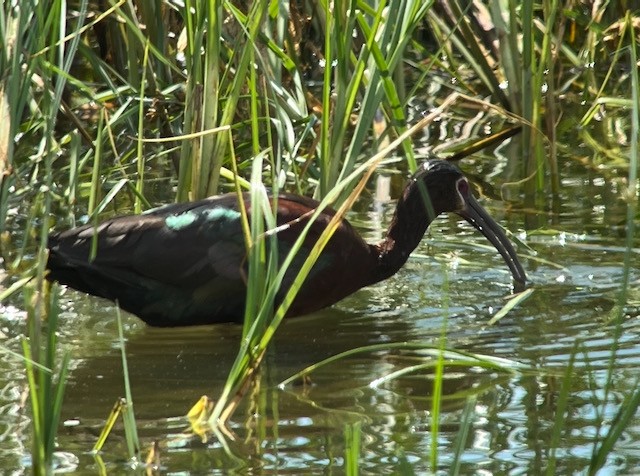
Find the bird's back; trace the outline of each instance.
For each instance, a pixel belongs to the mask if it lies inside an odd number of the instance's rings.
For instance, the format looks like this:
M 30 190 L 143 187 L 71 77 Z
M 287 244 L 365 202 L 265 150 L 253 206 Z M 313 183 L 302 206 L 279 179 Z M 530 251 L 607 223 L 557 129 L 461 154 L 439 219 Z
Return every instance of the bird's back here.
M 117 301 L 122 308 L 137 315 L 152 326 L 176 326 L 239 321 L 243 318 L 246 290 L 246 249 L 235 193 L 190 203 L 168 205 L 139 215 L 114 218 L 96 226 L 88 225 L 50 236 L 49 278 L 84 292 Z M 290 315 L 304 314 L 330 305 L 361 287 L 353 269 L 341 270 L 341 266 L 351 260 L 368 261 L 369 248 L 347 222 L 343 222 L 314 267 L 308 281 L 291 308 Z M 310 213 L 318 204 L 312 199 L 282 194 L 278 201 L 278 244 L 281 259 L 286 255 L 309 218 Z M 296 258 L 282 285 L 280 297 L 290 285 L 311 248 L 333 215 L 330 209 L 313 224 L 302 251 Z
M 87 225 L 49 237 L 49 278 L 85 292 L 117 301 L 122 308 L 139 316 L 149 324 L 159 326 L 170 326 L 218 321 L 222 322 L 240 319 L 244 308 L 244 284 L 242 280 L 242 264 L 246 253 L 240 221 L 240 213 L 236 210 L 234 196 L 228 195 L 186 204 L 168 205 L 141 215 L 114 218 L 97 226 Z

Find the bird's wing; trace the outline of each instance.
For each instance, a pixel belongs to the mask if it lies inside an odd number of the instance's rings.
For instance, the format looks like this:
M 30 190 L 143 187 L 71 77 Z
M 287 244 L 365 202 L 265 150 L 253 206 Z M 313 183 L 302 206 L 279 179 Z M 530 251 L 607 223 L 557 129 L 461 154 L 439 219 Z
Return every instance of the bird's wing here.
M 119 301 L 122 307 L 137 314 L 153 325 L 171 325 L 159 321 L 163 319 L 188 319 L 195 314 L 200 319 L 205 319 L 203 313 L 215 314 L 219 308 L 222 320 L 231 320 L 225 314 L 242 314 L 245 290 L 243 278 L 246 253 L 239 212 L 235 209 L 233 197 L 225 196 L 193 203 L 165 206 L 142 215 L 121 217 L 109 220 L 96 227 L 89 225 L 64 232 L 49 238 L 51 278 L 86 292 Z M 91 249 L 95 247 L 95 257 L 91 260 Z
M 184 287 L 193 287 L 203 274 L 223 276 L 230 279 L 239 279 L 245 251 L 239 213 L 230 200 L 206 200 L 185 205 L 181 204 L 163 207 L 142 215 L 120 217 L 109 220 L 96 227 L 89 225 L 64 232 L 51 238 L 50 248 L 71 264 L 100 268 L 111 268 L 123 270 L 164 283 Z M 92 247 L 95 247 L 95 257 L 90 260 Z

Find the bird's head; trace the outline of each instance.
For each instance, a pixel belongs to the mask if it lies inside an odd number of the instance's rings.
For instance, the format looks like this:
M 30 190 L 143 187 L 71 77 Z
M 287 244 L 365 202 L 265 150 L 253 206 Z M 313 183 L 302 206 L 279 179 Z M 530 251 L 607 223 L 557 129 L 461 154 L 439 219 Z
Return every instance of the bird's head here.
M 429 222 L 441 213 L 450 212 L 458 214 L 483 234 L 493 245 L 501 255 L 512 273 L 514 280 L 523 285 L 526 281 L 526 275 L 509 240 L 500 226 L 495 222 L 484 208 L 477 202 L 472 193 L 470 184 L 459 169 L 451 163 L 443 160 L 432 159 L 424 162 L 413 176 L 409 185 L 405 190 L 403 200 L 411 208 L 418 206 L 427 211 Z

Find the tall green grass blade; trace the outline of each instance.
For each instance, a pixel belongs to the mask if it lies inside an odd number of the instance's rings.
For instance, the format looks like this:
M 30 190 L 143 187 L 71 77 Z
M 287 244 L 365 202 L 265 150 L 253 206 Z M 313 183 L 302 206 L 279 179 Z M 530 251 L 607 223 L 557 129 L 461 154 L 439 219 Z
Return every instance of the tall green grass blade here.
M 331 170 L 332 146 L 331 135 L 332 133 L 330 125 L 332 121 L 328 120 L 330 118 L 336 119 L 336 113 L 332 106 L 332 83 L 331 66 L 334 61 L 334 55 L 332 37 L 330 34 L 325 34 L 324 41 L 324 65 L 322 99 L 322 112 L 325 119 L 321 121 L 320 146 L 320 161 L 321 165 L 320 170 L 320 196 L 325 196 L 332 184 Z M 325 32 L 333 31 L 334 27 L 334 18 L 332 14 L 330 2 L 325 0 L 321 3 L 324 8 Z M 343 133 L 345 129 L 339 128 L 337 132 L 339 134 Z
M 474 395 L 466 399 L 460 424 L 460 429 L 457 434 L 454 442 L 453 453 L 453 459 L 448 472 L 449 475 L 454 476 L 460 474 L 462 459 L 467 442 L 469 431 L 472 426 L 475 413 L 475 407 L 477 399 Z
M 24 227 L 23 236 L 33 236 L 37 235 L 36 226 L 38 222 L 38 218 L 42 211 L 44 200 L 44 191 L 39 191 L 34 198 L 28 213 L 26 222 Z M 18 269 L 24 257 L 30 250 L 28 249 L 29 243 L 25 239 L 19 249 L 18 249 L 12 262 L 9 268 Z
M 34 362 L 32 348 L 26 339 L 23 342 L 23 350 L 25 357 L 27 381 L 31 406 L 32 430 L 33 434 L 32 459 L 32 465 L 36 474 L 46 474 L 47 462 L 45 438 L 43 426 L 44 412 L 38 390 L 38 379 L 31 362 Z
M 538 82 L 539 90 L 542 94 L 543 85 L 546 85 L 544 120 L 546 125 L 545 129 L 548 141 L 547 158 L 543 158 L 544 151 L 541 145 L 538 145 L 539 153 L 538 159 L 540 164 L 548 164 L 550 188 L 553 195 L 557 196 L 560 191 L 560 180 L 558 171 L 556 126 L 557 118 L 556 107 L 557 95 L 555 86 L 556 80 L 556 63 L 557 56 L 552 51 L 552 44 L 561 42 L 562 38 L 554 39 L 554 33 L 557 13 L 560 9 L 558 5 L 558 0 L 543 0 L 544 24 L 543 37 L 540 55 L 540 64 L 542 65 Z M 541 186 L 543 189 L 545 178 L 539 173 Z
M 217 401 L 209 419 L 210 426 L 214 428 L 224 424 L 232 408 L 227 406 L 232 395 L 246 387 L 248 380 L 263 357 L 268 345 L 312 267 L 353 201 L 362 191 L 375 166 L 392 150 L 411 134 L 423 128 L 425 124 L 433 120 L 433 114 L 422 120 L 395 140 L 390 145 L 363 164 L 346 179 L 334 187 L 311 215 L 308 223 L 281 264 L 276 274 L 268 284 L 268 289 L 258 315 L 250 326 L 246 336 L 243 340 L 220 397 Z M 275 300 L 285 274 L 302 245 L 313 222 L 325 208 L 359 178 L 359 182 L 353 189 L 349 201 L 345 202 L 337 211 L 310 251 L 301 268 L 274 314 L 272 304 Z M 249 283 L 248 287 L 249 291 L 257 284 Z M 269 228 L 275 237 L 276 228 Z M 266 327 L 260 326 L 268 321 Z
M 432 471 L 436 472 L 438 464 L 438 438 L 440 427 L 440 415 L 442 396 L 442 385 L 444 374 L 444 360 L 442 351 L 445 344 L 441 344 L 435 367 L 435 373 L 433 383 L 430 432 L 430 463 Z M 440 341 L 445 341 L 442 337 Z
M 135 191 L 136 189 L 136 198 L 134 204 L 134 213 L 139 214 L 142 212 L 142 202 L 139 197 L 144 196 L 145 165 L 144 148 L 144 144 L 143 140 L 144 136 L 145 116 L 145 93 L 147 85 L 146 75 L 149 58 L 149 40 L 145 44 L 142 66 L 142 75 L 139 87 L 138 122 L 137 147 L 137 173 Z
M 115 46 L 122 47 L 114 52 L 114 61 L 124 58 L 127 60 L 127 66 L 119 68 L 120 72 L 126 71 L 129 75 L 126 81 L 131 85 L 136 85 L 140 84 L 140 72 L 139 65 L 142 61 L 143 53 L 144 49 L 143 45 L 149 42 L 149 50 L 153 57 L 161 64 L 172 70 L 172 72 L 180 76 L 183 74 L 179 67 L 171 62 L 170 60 L 160 48 L 164 42 L 160 42 L 158 46 L 153 40 L 148 42 L 147 28 L 138 21 L 136 9 L 133 3 L 121 0 L 119 1 L 109 0 L 109 2 L 116 13 L 119 20 L 125 22 L 124 37 L 120 33 L 120 28 L 113 30 L 110 35 L 114 38 Z M 125 5 L 126 9 L 122 8 Z
M 187 0 L 181 13 L 185 23 L 186 50 L 185 59 L 187 74 L 183 129 L 183 133 L 187 135 L 205 130 L 204 120 L 210 125 L 217 117 L 218 99 L 221 94 L 218 76 L 214 69 L 218 62 L 218 57 L 214 56 L 214 51 L 220 51 L 221 25 L 220 17 L 221 1 L 211 5 L 207 2 Z M 211 155 L 211 141 L 216 139 L 202 137 L 191 141 L 184 142 L 181 150 L 177 196 L 178 201 L 202 198 L 206 195 L 205 189 L 211 166 L 211 156 L 205 156 L 202 151 L 205 142 Z M 210 87 L 215 89 L 212 95 L 205 98 L 203 91 L 206 73 L 212 73 L 207 78 L 210 83 Z M 205 60 L 202 62 L 201 51 L 206 51 Z M 205 31 L 208 31 L 209 40 L 205 42 Z M 215 61 L 209 67 L 208 61 Z M 205 118 L 204 110 L 209 111 Z M 202 8 L 205 4 L 208 8 Z
M 60 108 L 64 86 L 79 42 L 78 34 L 66 45 L 60 39 L 66 37 L 66 4 L 62 2 L 52 2 L 46 5 L 40 3 L 35 6 L 34 15 L 37 45 L 43 50 L 46 42 L 59 45 L 37 56 L 34 65 L 44 86 L 40 105 L 43 111 L 51 111 L 43 118 L 43 133 L 38 154 L 44 165 L 43 193 L 41 205 L 41 226 L 38 237 L 36 274 L 33 288 L 27 288 L 25 294 L 25 304 L 28 310 L 29 342 L 24 342 L 27 376 L 29 385 L 34 434 L 32 456 L 33 471 L 37 474 L 50 474 L 52 470 L 55 439 L 59 422 L 70 355 L 64 355 L 60 363 L 56 365 L 58 344 L 57 340 L 58 306 L 55 291 L 46 301 L 44 280 L 46 257 L 46 250 L 52 202 L 53 165 L 59 146 L 55 139 L 55 128 L 57 120 L 57 112 Z M 87 1 L 82 1 L 80 5 L 77 29 L 81 27 L 87 12 Z M 30 362 L 39 362 L 49 369 L 59 368 L 55 376 L 51 371 L 42 372 Z M 54 78 L 51 64 L 65 73 Z M 49 319 L 45 334 L 41 320 L 45 316 Z
M 101 186 L 100 181 L 101 174 L 102 152 L 104 121 L 106 112 L 103 109 L 100 114 L 99 119 L 96 139 L 95 142 L 95 150 L 91 172 L 91 183 L 88 207 L 88 214 L 97 218 L 94 214 L 97 205 L 99 201 L 99 195 Z
M 258 93 L 259 95 L 258 74 L 255 67 L 249 69 L 248 84 L 250 99 L 250 110 L 251 132 L 251 139 L 252 155 L 255 156 L 260 153 L 260 134 L 259 111 L 259 106 Z M 253 64 L 256 62 L 255 53 L 252 49 L 250 62 Z M 265 104 L 265 109 L 267 109 L 267 104 Z
M 444 367 L 445 361 L 444 354 L 446 346 L 446 334 L 449 305 L 448 297 L 449 295 L 449 285 L 447 272 L 444 273 L 443 294 L 444 295 L 442 327 L 439 342 L 439 351 L 436 359 L 435 372 L 433 382 L 431 411 L 430 452 L 430 462 L 431 468 L 434 473 L 437 471 L 438 463 L 438 440 L 440 425 L 440 414 L 443 389 Z
M 231 125 L 232 121 L 224 121 L 219 124 L 219 112 L 221 108 L 220 95 L 221 45 L 222 24 L 224 20 L 222 6 L 223 2 L 208 0 L 206 4 L 206 23 L 208 32 L 204 46 L 204 59 L 202 93 L 202 116 L 201 121 L 204 129 L 209 129 L 220 125 L 224 126 Z M 229 136 L 225 134 L 206 136 L 202 138 L 200 148 L 202 156 L 200 160 L 203 167 L 198 181 L 203 188 L 196 189 L 198 198 L 217 192 L 219 174 L 224 161 L 223 146 Z M 225 98 L 233 104 L 238 101 L 237 96 Z
M 64 353 L 61 360 L 57 363 L 57 332 L 59 308 L 57 301 L 57 293 L 50 293 L 47 305 L 48 327 L 45 344 L 40 342 L 40 316 L 35 305 L 38 301 L 33 299 L 33 288 L 27 288 L 25 295 L 25 303 L 28 309 L 30 324 L 30 339 L 23 339 L 23 351 L 28 385 L 33 435 L 32 450 L 32 466 L 34 474 L 47 475 L 53 471 L 54 457 L 56 446 L 56 438 L 61 415 L 63 397 L 69 369 L 70 356 L 69 352 Z
M 589 22 L 586 28 L 587 35 L 582 48 L 578 55 L 580 65 L 592 65 L 598 62 L 597 54 L 602 33 L 601 26 L 608 7 L 612 4 L 610 2 L 595 3 L 589 15 Z M 598 80 L 596 78 L 594 68 L 586 68 L 584 76 L 586 88 L 597 89 Z
M 630 147 L 628 177 L 630 188 L 627 198 L 626 236 L 622 278 L 616 307 L 614 308 L 613 339 L 604 390 L 603 402 L 608 402 L 614 383 L 614 379 L 616 372 L 616 363 L 623 329 L 624 307 L 628 301 L 631 270 L 634 253 L 635 235 L 635 220 L 637 215 L 638 187 L 638 160 L 640 133 L 640 80 L 637 68 L 631 68 L 631 92 L 633 104 L 630 113 L 631 130 L 629 143 Z M 637 379 L 632 393 L 622 402 L 613 423 L 602 440 L 596 439 L 589 470 L 591 475 L 604 465 L 608 455 L 640 405 L 640 392 Z M 635 32 L 629 11 L 624 19 L 629 37 L 629 54 L 631 64 L 637 64 L 638 59 Z M 604 420 L 602 416 L 597 426 L 599 438 L 603 430 Z
M 34 359 L 27 358 L 24 352 L 24 345 L 23 348 L 23 353 L 21 354 L 10 349 L 2 346 L 0 346 L 0 353 L 4 354 L 18 361 L 23 363 L 28 364 L 39 371 L 48 373 L 52 373 L 52 370 L 40 363 L 33 360 Z
M 112 202 L 116 195 L 129 183 L 129 179 L 123 178 L 118 181 L 113 185 L 109 191 L 95 208 L 94 212 L 94 216 L 99 216 Z M 143 200 L 143 197 L 139 195 L 135 195 L 138 202 L 144 203 L 148 206 L 147 202 Z
M 325 35 L 325 65 L 322 97 L 323 113 L 319 148 L 320 182 L 316 195 L 324 198 L 334 185 L 352 173 L 361 156 L 377 115 L 386 110 L 392 119 L 391 132 L 400 135 L 406 128 L 403 97 L 404 85 L 396 84 L 394 80 L 402 77 L 398 72 L 413 33 L 431 7 L 431 3 L 397 0 L 377 4 L 375 9 L 363 2 L 339 2 L 332 11 L 329 2 L 322 2 L 325 19 L 325 31 L 332 31 L 332 35 Z M 407 141 L 401 144 L 411 170 L 416 167 L 411 142 Z M 365 41 L 358 51 L 352 37 L 352 32 L 357 29 Z M 337 203 L 342 203 L 346 196 L 338 198 Z M 350 126 L 355 118 L 355 126 Z
M 529 288 L 522 292 L 518 293 L 508 300 L 506 304 L 488 321 L 488 325 L 493 325 L 504 317 L 523 301 L 529 298 L 534 291 L 534 288 Z
M 563 378 L 562 385 L 558 398 L 556 408 L 556 414 L 553 429 L 549 446 L 549 457 L 546 470 L 547 476 L 552 476 L 556 474 L 556 468 L 557 460 L 556 455 L 560 442 L 562 433 L 566 426 L 566 420 L 568 416 L 566 413 L 574 375 L 574 369 L 575 357 L 579 349 L 577 342 L 570 355 L 569 361 Z
M 225 52 L 231 56 L 223 62 L 223 51 L 220 40 L 227 33 L 222 30 L 222 2 L 196 2 L 188 1 L 181 11 L 185 19 L 187 43 L 187 68 L 186 103 L 183 128 L 186 134 L 213 129 L 218 126 L 232 126 L 237 113 L 243 90 L 250 75 L 249 70 L 254 67 L 255 42 L 260 33 L 260 28 L 269 2 L 253 2 L 249 12 L 246 16 L 229 2 L 225 6 L 241 27 L 237 30 L 235 42 L 244 45 Z M 222 167 L 227 158 L 231 143 L 228 134 L 202 136 L 200 140 L 185 143 L 182 149 L 179 170 L 178 200 L 197 199 L 216 193 Z M 205 56 L 199 55 L 202 50 Z
M 345 447 L 345 464 L 344 471 L 347 476 L 357 476 L 359 473 L 360 449 L 362 436 L 361 435 L 361 422 L 356 422 L 354 423 L 346 424 L 344 429 Z
M 97 453 L 101 451 L 116 422 L 121 415 L 122 414 L 122 410 L 126 404 L 125 398 L 121 398 L 116 401 L 104 425 L 102 430 L 95 443 L 92 449 L 92 453 Z
M 260 30 L 260 26 L 268 8 L 268 2 L 253 2 L 244 26 L 246 37 L 246 47 L 234 50 L 234 57 L 239 54 L 238 63 L 235 69 L 235 73 L 229 87 L 225 104 L 220 117 L 220 125 L 232 125 L 237 109 L 238 101 L 245 83 L 249 68 L 254 67 L 250 61 L 253 56 L 253 50 L 256 46 L 255 42 Z M 209 177 L 207 193 L 211 194 L 216 192 L 218 187 L 219 171 L 222 165 L 222 160 L 225 151 L 228 146 L 226 135 L 218 135 L 211 151 L 211 155 L 214 165 Z M 229 9 L 232 13 L 237 11 L 232 5 L 228 4 Z
M 522 72 L 522 115 L 525 125 L 523 132 L 522 151 L 524 168 L 526 177 L 535 177 L 537 180 L 528 180 L 525 184 L 526 197 L 530 201 L 534 199 L 539 177 L 542 171 L 537 169 L 538 165 L 534 150 L 537 139 L 538 113 L 537 109 L 538 105 L 539 90 L 537 90 L 536 78 L 539 73 L 539 66 L 535 60 L 534 4 L 533 0 L 525 0 L 522 5 Z
M 393 76 L 401 58 L 407 43 L 411 37 L 409 33 L 413 28 L 413 24 L 408 31 L 403 31 L 404 35 L 400 38 L 396 37 L 387 39 L 383 38 L 377 41 L 376 30 L 370 29 L 363 15 L 357 15 L 358 23 L 365 36 L 371 39 L 367 44 L 376 67 L 372 75 L 370 68 L 368 73 L 372 76 L 369 80 L 369 86 L 366 91 L 364 103 L 365 107 L 362 112 L 363 120 L 359 122 L 347 153 L 347 161 L 341 172 L 351 172 L 352 165 L 360 151 L 356 144 L 362 143 L 365 134 L 373 122 L 373 118 L 378 108 L 379 101 L 375 101 L 384 93 L 392 116 L 392 120 L 399 132 L 406 130 L 406 118 L 402 101 Z M 414 171 L 417 165 L 411 144 L 408 139 L 402 145 L 410 170 Z M 388 62 L 384 56 L 379 44 L 385 45 L 388 43 L 395 44 L 396 49 L 390 57 Z M 432 2 L 426 2 L 422 6 L 424 12 L 431 7 Z M 401 3 L 394 0 L 388 8 L 397 7 L 393 3 Z M 379 82 L 383 83 L 382 88 L 376 87 Z M 391 31 L 387 27 L 384 32 Z M 382 10 L 378 10 L 381 16 Z
M 483 368 L 511 372 L 521 372 L 531 369 L 527 366 L 514 361 L 491 356 L 459 351 L 441 351 L 440 347 L 434 347 L 430 342 L 392 342 L 380 344 L 374 344 L 348 350 L 335 355 L 309 366 L 280 382 L 279 387 L 283 388 L 320 368 L 358 354 L 383 351 L 400 350 L 413 350 L 420 351 L 421 355 L 435 359 L 441 354 L 447 359 L 447 366 L 478 366 Z M 404 375 L 404 370 L 389 374 L 390 378 L 384 377 L 377 378 L 370 383 L 369 387 L 376 387 L 391 379 Z M 416 366 L 415 369 L 422 369 L 435 366 L 433 361 L 424 365 Z
M 336 2 L 335 7 L 329 1 L 325 1 L 325 52 L 325 73 L 323 89 L 323 109 L 321 145 L 322 180 L 317 196 L 324 197 L 338 180 L 342 171 L 351 169 L 354 161 L 350 152 L 344 153 L 345 142 L 353 143 L 347 137 L 354 107 L 364 88 L 365 95 L 369 90 L 364 81 L 365 70 L 368 65 L 368 48 L 363 49 L 357 62 L 354 58 L 352 35 L 346 33 L 355 30 L 356 2 L 344 1 Z M 360 114 L 353 134 L 361 135 L 356 131 L 363 120 L 370 128 L 371 122 Z M 379 25 L 381 15 L 377 14 L 373 21 L 373 25 Z M 387 2 L 383 1 L 379 7 L 381 10 Z M 362 107 L 368 101 L 363 100 Z M 328 33 L 335 32 L 335 36 Z
M 503 2 L 497 1 L 488 3 L 491 13 L 491 17 L 497 33 L 497 37 L 501 39 L 498 53 L 500 56 L 500 64 L 504 72 L 504 76 L 507 82 L 507 93 L 512 111 L 517 113 L 521 111 L 521 102 L 524 91 L 521 89 L 523 85 L 522 80 L 523 69 L 522 68 L 522 58 L 519 46 L 522 41 L 519 37 L 521 31 L 516 10 L 518 3 L 513 1 L 508 0 Z M 506 10 L 509 15 L 504 15 Z
M 608 429 L 606 434 L 593 454 L 590 462 L 589 471 L 589 475 L 595 475 L 606 463 L 617 442 L 633 420 L 640 405 L 640 379 L 635 379 L 632 393 L 625 396 L 624 400 L 620 403 L 617 411 Z
M 491 65 L 487 62 L 485 53 L 481 48 L 479 42 L 469 24 L 467 19 L 468 11 L 472 4 L 470 2 L 467 7 L 463 9 L 457 0 L 452 0 L 447 4 L 451 9 L 453 18 L 457 19 L 456 28 L 461 32 L 462 40 L 457 42 L 457 47 L 488 89 L 489 89 L 499 103 L 506 109 L 511 111 L 512 107 L 502 89 Z
M 625 48 L 624 45 L 625 34 L 619 36 L 618 42 L 612 56 L 607 72 L 601 81 L 600 86 L 596 94 L 592 105 L 583 116 L 579 123 L 582 128 L 589 125 L 596 115 L 603 104 L 610 104 L 622 107 L 632 107 L 630 98 L 622 97 L 605 97 L 605 91 L 610 84 L 610 81 L 614 75 L 617 66 L 619 65 L 620 57 Z
M 105 443 L 119 417 L 122 417 L 128 454 L 130 460 L 135 466 L 142 461 L 140 457 L 140 445 L 135 417 L 126 353 L 126 349 L 123 331 L 121 313 L 118 305 L 116 311 L 118 330 L 119 344 L 121 352 L 125 397 L 117 400 L 112 409 L 99 436 L 94 445 L 92 450 L 96 457 L 98 452 L 102 451 Z
M 271 204 L 261 180 L 262 172 L 262 156 L 254 158 L 253 165 L 251 195 L 251 241 L 248 247 L 249 265 L 248 283 L 252 285 L 248 287 L 243 332 L 243 337 L 251 339 L 251 327 L 257 325 L 260 329 L 264 324 L 264 319 L 269 317 L 261 314 L 259 309 L 264 305 L 268 307 L 273 305 L 271 300 L 266 297 L 266 287 L 269 282 L 267 278 L 268 269 L 277 262 L 277 247 L 272 243 L 267 249 L 267 239 L 265 233 L 265 224 L 269 230 L 275 228 L 275 218 L 271 210 Z
M 57 296 L 54 292 L 50 298 L 48 309 L 48 319 L 47 342 L 44 352 L 40 354 L 40 358 L 44 360 L 46 366 L 50 369 L 59 368 L 56 377 L 57 383 L 54 382 L 52 373 L 47 372 L 39 373 L 38 386 L 36 390 L 38 394 L 39 404 L 42 408 L 40 414 L 43 419 L 42 425 L 45 453 L 47 468 L 53 464 L 53 454 L 55 450 L 55 438 L 57 433 L 66 378 L 68 372 L 69 354 L 65 354 L 59 366 L 56 365 L 57 341 L 57 317 L 59 312 L 57 304 Z
M 140 445 L 135 418 L 133 400 L 130 382 L 126 352 L 125 342 L 123 333 L 121 313 L 118 305 L 116 311 L 118 326 L 118 334 L 121 353 L 122 364 L 125 393 L 126 404 L 124 408 L 123 417 L 125 433 L 129 457 L 136 462 L 140 462 Z
M 147 44 L 153 45 L 158 52 L 158 55 L 163 58 L 167 57 L 168 46 L 167 44 L 169 36 L 166 26 L 167 14 L 163 10 L 167 7 L 160 3 L 152 0 L 137 1 L 141 23 L 145 28 L 145 50 L 144 54 L 147 58 L 149 53 Z M 156 82 L 156 78 L 162 87 L 172 83 L 171 69 L 169 61 L 160 61 L 147 65 L 147 60 L 143 61 L 144 74 L 148 73 L 146 70 L 149 65 L 150 72 L 149 79 L 152 89 L 158 89 Z

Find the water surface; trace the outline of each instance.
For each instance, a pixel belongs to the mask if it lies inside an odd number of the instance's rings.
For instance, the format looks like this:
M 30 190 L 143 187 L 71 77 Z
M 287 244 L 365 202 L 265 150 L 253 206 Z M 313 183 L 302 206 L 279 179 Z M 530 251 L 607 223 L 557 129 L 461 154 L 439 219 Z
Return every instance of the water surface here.
M 472 420 L 462 453 L 461 474 L 538 474 L 547 467 L 562 377 L 573 354 L 575 359 L 568 408 L 557 452 L 557 474 L 581 473 L 588 467 L 600 421 L 612 419 L 625 395 L 634 390 L 640 367 L 640 274 L 634 266 L 617 352 L 613 389 L 605 401 L 604 389 L 611 353 L 623 272 L 626 207 L 622 199 L 624 171 L 595 172 L 564 157 L 561 162 L 563 181 L 562 195 L 547 209 L 532 209 L 495 199 L 481 199 L 492 215 L 514 234 L 534 294 L 494 325 L 487 324 L 512 292 L 509 271 L 480 235 L 455 216 L 439 218 L 405 267 L 392 279 L 361 291 L 332 308 L 283 323 L 264 363 L 259 380 L 233 418 L 228 453 L 216 439 L 205 443 L 190 433 L 184 415 L 202 394 L 216 399 L 239 344 L 239 327 L 228 325 L 181 329 L 152 329 L 128 314 L 124 316 L 127 356 L 140 435 L 146 449 L 155 441 L 160 443 L 162 470 L 168 474 L 222 474 L 230 470 L 291 474 L 344 473 L 345 427 L 359 423 L 362 428 L 360 466 L 363 474 L 392 474 L 408 465 L 417 475 L 430 471 L 432 374 L 425 370 L 372 387 L 371 382 L 426 358 L 418 351 L 378 351 L 358 354 L 312 372 L 310 381 L 278 388 L 279 382 L 308 366 L 345 350 L 380 343 L 417 342 L 436 347 L 444 334 L 446 348 L 507 359 L 528 369 L 514 373 L 465 368 L 447 368 L 437 444 L 439 471 L 448 472 L 467 404 Z M 64 289 L 61 299 L 60 343 L 73 354 L 64 408 L 65 426 L 58 437 L 63 466 L 93 475 L 104 464 L 108 472 L 126 472 L 126 447 L 120 425 L 106 444 L 101 463 L 89 453 L 115 400 L 124 395 L 114 307 L 108 302 Z M 29 459 L 29 422 L 24 406 L 26 386 L 22 362 L 2 353 L 0 363 L 0 466 L 17 474 Z M 603 474 L 633 474 L 640 466 L 640 428 L 636 420 L 632 420 L 609 458 Z M 365 200 L 351 217 L 369 240 L 376 241 L 391 217 L 393 202 L 377 207 Z M 19 353 L 25 318 L 17 298 L 1 307 L 0 327 L 4 346 Z M 463 170 L 478 175 L 499 190 L 510 158 L 503 153 L 463 162 Z M 637 241 L 632 263 L 639 262 Z

